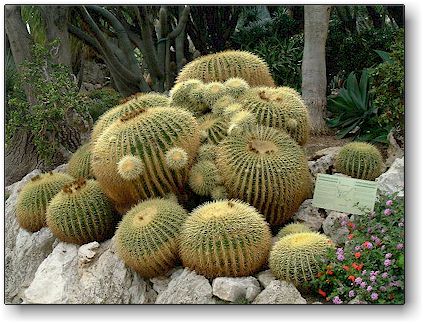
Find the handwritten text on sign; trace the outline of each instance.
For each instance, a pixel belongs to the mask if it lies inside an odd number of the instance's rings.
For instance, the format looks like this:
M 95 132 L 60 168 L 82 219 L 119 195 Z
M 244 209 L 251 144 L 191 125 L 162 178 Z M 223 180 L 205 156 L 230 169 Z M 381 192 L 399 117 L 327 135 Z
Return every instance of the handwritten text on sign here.
M 343 212 L 360 215 L 373 210 L 376 198 L 377 188 L 377 182 L 325 174 L 318 174 L 315 186 L 313 201 L 313 206 L 320 208 L 328 209 Z

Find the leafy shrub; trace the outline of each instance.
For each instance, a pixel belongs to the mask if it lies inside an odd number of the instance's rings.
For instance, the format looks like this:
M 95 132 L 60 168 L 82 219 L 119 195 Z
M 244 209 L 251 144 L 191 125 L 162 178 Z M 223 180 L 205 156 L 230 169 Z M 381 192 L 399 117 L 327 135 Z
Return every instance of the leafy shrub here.
M 338 128 L 337 137 L 342 138 L 352 134 L 357 139 L 362 141 L 387 142 L 387 135 L 390 129 L 380 127 L 378 123 L 378 111 L 375 107 L 370 97 L 369 89 L 370 85 L 370 77 L 368 69 L 363 69 L 359 83 L 354 72 L 351 72 L 346 81 L 343 88 L 340 89 L 338 94 L 329 96 L 327 108 L 332 114 L 332 118 L 328 120 L 329 127 Z
M 88 108 L 91 116 L 94 122 L 105 112 L 111 108 L 119 104 L 119 103 L 122 98 L 120 94 L 112 88 L 105 87 L 100 89 L 92 90 L 85 95 L 90 99 L 90 103 Z
M 387 196 L 381 198 L 377 203 L 374 211 L 365 216 L 355 216 L 354 221 L 341 220 L 341 226 L 348 228 L 349 232 L 348 239 L 345 246 L 337 249 L 329 249 L 328 256 L 329 262 L 323 267 L 318 275 L 310 282 L 310 286 L 322 296 L 336 304 L 346 303 L 356 297 L 361 301 L 382 304 L 404 304 L 404 202 L 402 198 Z
M 33 50 L 33 59 L 22 64 L 20 73 L 17 73 L 16 83 L 14 84 L 13 91 L 14 95 L 9 98 L 8 103 L 8 110 L 6 116 L 6 141 L 10 141 L 13 134 L 19 129 L 24 128 L 33 136 L 33 141 L 39 155 L 44 159 L 47 165 L 51 161 L 55 154 L 58 147 L 61 124 L 65 118 L 67 112 L 72 109 L 85 115 L 88 110 L 88 103 L 87 98 L 78 94 L 78 90 L 68 68 L 63 65 L 53 63 L 50 52 L 54 47 L 58 45 L 56 41 L 45 47 L 38 44 L 34 45 Z M 29 86 L 34 96 L 36 102 L 29 104 L 23 90 L 25 86 Z M 54 138 L 48 136 L 48 134 L 56 134 Z
M 334 76 L 342 74 L 345 78 L 349 72 L 358 72 L 366 68 L 373 67 L 381 62 L 379 55 L 373 50 L 390 51 L 390 45 L 394 42 L 397 28 L 387 25 L 380 29 L 376 28 L 370 28 L 362 29 L 356 33 L 347 33 L 343 28 L 342 22 L 334 15 L 332 15 L 329 25 L 328 39 L 326 45 L 326 58 L 327 80 L 331 80 Z
M 404 127 L 404 96 L 405 92 L 404 65 L 404 52 L 403 29 L 398 33 L 397 40 L 391 49 L 392 51 L 387 59 L 375 68 L 372 74 L 373 78 L 371 92 L 374 96 L 374 106 L 381 110 L 379 121 L 382 125 L 387 125 L 391 127 L 400 127 L 403 131 Z

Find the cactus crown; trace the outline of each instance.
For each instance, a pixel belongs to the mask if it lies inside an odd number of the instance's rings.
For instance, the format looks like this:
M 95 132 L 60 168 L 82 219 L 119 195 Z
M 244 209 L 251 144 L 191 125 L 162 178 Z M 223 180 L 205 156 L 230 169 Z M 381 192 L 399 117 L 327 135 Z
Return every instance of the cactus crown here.
M 278 232 L 277 237 L 280 238 L 281 238 L 290 234 L 305 232 L 312 232 L 312 231 L 308 226 L 303 223 L 295 222 L 297 223 L 292 223 L 285 226 Z
M 356 178 L 368 180 L 373 180 L 382 173 L 383 163 L 383 159 L 378 149 L 369 143 L 359 142 L 351 142 L 342 147 L 337 156 L 335 166 L 337 171 Z
M 73 194 L 80 190 L 85 186 L 87 182 L 85 178 L 81 177 L 79 178 L 73 182 L 65 185 L 62 189 L 64 193 L 69 194 Z
M 176 170 L 182 169 L 183 168 L 187 165 L 188 159 L 189 158 L 187 152 L 183 149 L 179 147 L 174 147 L 169 150 L 166 154 L 166 162 L 169 168 Z
M 236 200 L 221 200 L 223 201 L 207 202 L 193 210 L 190 217 L 185 221 L 180 237 L 180 255 L 184 266 L 209 277 L 224 276 L 247 276 L 258 270 L 266 260 L 271 242 L 271 234 L 267 224 L 259 213 L 252 207 L 243 202 Z
M 272 272 L 279 280 L 291 281 L 298 286 L 314 277 L 319 270 L 325 256 L 326 256 L 328 248 L 332 247 L 332 243 L 326 235 L 313 232 L 298 233 L 290 234 L 281 238 L 272 248 L 269 259 L 269 265 Z
M 267 220 L 273 225 L 281 225 L 287 222 L 296 211 L 300 205 L 309 194 L 311 186 L 311 181 L 305 155 L 301 148 L 287 134 L 276 129 L 260 126 L 255 126 L 250 128 L 242 134 L 231 135 L 218 144 L 217 151 L 217 166 L 226 188 L 230 197 L 241 199 L 250 203 L 266 216 Z

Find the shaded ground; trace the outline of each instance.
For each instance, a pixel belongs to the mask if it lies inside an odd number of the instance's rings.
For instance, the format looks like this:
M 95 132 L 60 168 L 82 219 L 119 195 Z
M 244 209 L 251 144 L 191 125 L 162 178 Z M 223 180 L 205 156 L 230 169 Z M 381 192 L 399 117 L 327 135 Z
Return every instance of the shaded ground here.
M 337 139 L 334 135 L 330 134 L 328 135 L 311 135 L 311 136 L 308 141 L 304 147 L 306 151 L 307 157 L 309 157 L 315 154 L 316 152 L 325 148 L 338 146 L 342 146 L 352 141 L 351 140 L 350 138 L 341 139 Z

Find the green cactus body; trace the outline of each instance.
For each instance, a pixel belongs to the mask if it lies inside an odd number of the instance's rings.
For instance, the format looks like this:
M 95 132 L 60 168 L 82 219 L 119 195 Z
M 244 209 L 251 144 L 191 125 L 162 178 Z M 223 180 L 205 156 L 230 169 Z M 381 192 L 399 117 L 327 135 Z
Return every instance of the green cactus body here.
M 220 200 L 227 199 L 228 197 L 227 191 L 225 187 L 221 185 L 218 185 L 212 189 L 210 195 L 213 200 Z
M 306 158 L 302 149 L 289 135 L 282 131 L 273 128 L 257 126 L 240 135 L 229 136 L 218 145 L 216 163 L 224 184 L 228 191 L 229 197 L 241 199 L 256 207 L 266 218 L 271 225 L 281 225 L 287 223 L 298 209 L 301 203 L 308 197 L 311 187 L 311 179 Z
M 211 109 L 216 102 L 216 101 L 222 97 L 227 95 L 227 90 L 225 86 L 221 83 L 219 82 L 213 82 L 205 84 L 205 85 L 202 96 L 203 96 L 203 102 L 207 104 L 208 105 Z
M 178 237 L 183 223 L 189 215 L 177 202 L 167 199 L 153 198 L 142 202 L 133 207 L 123 218 L 118 227 L 115 238 L 116 249 L 118 254 L 128 266 L 132 268 L 144 277 L 153 277 L 165 274 L 169 270 L 174 267 L 178 258 Z
M 306 225 L 302 223 L 296 222 L 297 223 L 292 223 L 285 226 L 278 232 L 277 237 L 277 238 L 281 238 L 288 235 L 297 233 L 308 232 L 312 232 L 312 230 Z
M 153 93 L 140 93 L 127 98 L 125 102 L 107 111 L 98 119 L 93 128 L 91 136 L 91 142 L 94 143 L 104 130 L 111 125 L 111 124 L 122 116 L 128 113 L 142 108 L 163 107 L 169 106 L 170 102 L 169 98 L 167 96 L 157 93 L 151 92 Z
M 223 82 L 231 78 L 239 77 L 243 79 L 251 86 L 265 86 L 274 87 L 275 85 L 266 63 L 259 57 L 251 53 L 244 51 L 235 51 L 231 50 L 199 57 L 193 61 L 184 66 L 177 77 L 177 83 L 185 81 L 189 79 L 199 79 L 206 83 L 213 82 Z
M 329 248 L 333 246 L 329 238 L 322 234 L 314 232 L 305 232 L 292 234 L 285 236 L 276 242 L 271 251 L 269 258 L 269 267 L 277 279 L 293 282 L 296 286 L 300 286 L 304 283 L 312 278 L 318 273 L 327 254 Z
M 223 116 L 223 113 L 225 109 L 231 105 L 236 103 L 235 99 L 232 96 L 228 95 L 224 95 L 215 101 L 211 108 L 212 109 L 212 113 L 218 116 Z
M 216 152 L 217 146 L 213 144 L 202 144 L 199 148 L 197 160 L 200 161 L 208 160 L 209 161 L 215 161 L 216 156 Z
M 203 196 L 209 195 L 214 187 L 215 187 L 220 183 L 220 178 L 218 170 L 214 162 L 210 161 L 200 161 L 195 164 L 190 171 L 189 184 L 193 191 L 197 194 Z
M 170 192 L 178 193 L 184 186 L 188 179 L 188 172 L 195 159 L 200 142 L 198 125 L 194 117 L 187 111 L 171 107 L 157 107 L 154 109 L 140 110 L 123 116 L 108 128 L 99 138 L 93 147 L 92 154 L 92 167 L 94 175 L 107 195 L 121 212 L 141 200 L 154 197 L 162 196 Z M 179 148 L 187 153 L 187 160 L 181 168 L 175 169 L 176 163 L 169 167 L 166 155 L 173 148 Z M 123 171 L 131 178 L 122 177 L 118 171 Z M 122 164 L 120 170 L 120 161 L 125 158 L 129 163 Z M 135 156 L 141 163 L 133 161 Z M 126 156 L 132 156 L 131 160 Z
M 223 201 L 208 202 L 196 208 L 187 219 L 183 226 L 180 237 L 180 255 L 183 265 L 207 277 L 214 277 L 225 276 L 234 277 L 251 275 L 260 269 L 267 259 L 271 243 L 271 235 L 269 227 L 261 215 L 252 207 L 247 204 L 237 200 L 221 200 Z
M 269 127 L 273 127 L 284 130 L 292 136 L 298 144 L 302 145 L 306 143 L 309 137 L 310 123 L 308 111 L 301 98 L 291 92 L 277 88 L 258 87 L 252 88 L 238 99 L 243 108 L 253 113 L 256 117 L 258 123 Z
M 341 148 L 336 158 L 335 167 L 337 171 L 355 178 L 367 180 L 374 180 L 382 173 L 383 163 L 383 159 L 378 149 L 371 144 L 360 142 L 353 142 L 347 144 Z
M 77 149 L 72 155 L 68 163 L 68 169 L 67 171 L 72 177 L 77 178 L 81 177 L 88 178 L 92 178 L 93 176 L 91 170 L 91 143 L 86 143 Z
M 237 98 L 244 94 L 250 87 L 248 83 L 244 80 L 240 78 L 231 78 L 224 82 L 224 85 L 228 94 L 235 98 Z
M 195 117 L 202 116 L 207 110 L 208 112 L 209 107 L 203 100 L 203 94 L 205 86 L 203 82 L 199 80 L 195 79 L 191 79 L 180 83 L 175 84 L 173 88 L 170 90 L 171 106 L 179 107 L 187 110 L 192 113 Z
M 87 180 L 80 178 L 74 182 L 65 186 L 51 201 L 47 209 L 47 224 L 55 236 L 62 241 L 81 245 L 89 242 L 96 241 L 101 242 L 113 236 L 117 220 L 112 205 L 95 180 Z
M 218 144 L 221 140 L 227 136 L 228 122 L 225 118 L 211 114 L 207 114 L 202 117 L 198 118 L 199 127 L 201 135 L 203 142 L 213 144 Z
M 49 172 L 33 177 L 22 189 L 18 196 L 16 208 L 16 216 L 20 226 L 30 232 L 35 232 L 46 226 L 46 210 L 50 201 L 61 189 L 65 185 L 72 182 L 74 178 L 68 174 L 60 173 L 55 173 Z

